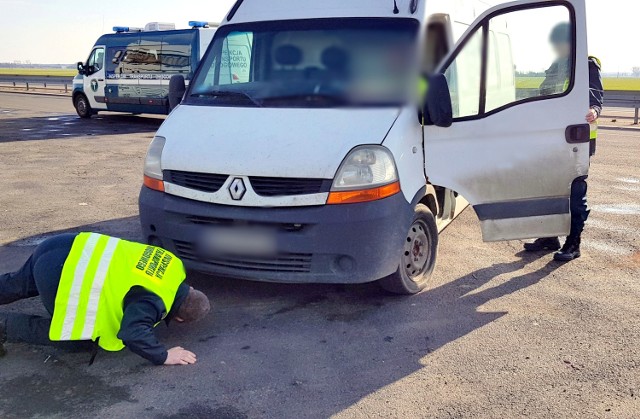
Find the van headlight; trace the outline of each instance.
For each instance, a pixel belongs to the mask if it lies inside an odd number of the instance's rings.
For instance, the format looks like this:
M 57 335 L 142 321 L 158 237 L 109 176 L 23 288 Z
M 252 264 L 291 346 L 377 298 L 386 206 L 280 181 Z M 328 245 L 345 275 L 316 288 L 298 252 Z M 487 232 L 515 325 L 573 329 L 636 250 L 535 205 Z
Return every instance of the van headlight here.
M 144 185 L 152 189 L 159 191 L 164 192 L 163 173 L 162 174 L 161 162 L 162 154 L 166 141 L 165 137 L 155 136 L 148 149 L 144 166 Z
M 341 165 L 335 177 L 327 204 L 341 204 L 372 201 L 388 197 L 399 192 L 400 188 L 396 166 L 390 151 L 384 147 L 371 145 L 354 148 L 347 156 Z

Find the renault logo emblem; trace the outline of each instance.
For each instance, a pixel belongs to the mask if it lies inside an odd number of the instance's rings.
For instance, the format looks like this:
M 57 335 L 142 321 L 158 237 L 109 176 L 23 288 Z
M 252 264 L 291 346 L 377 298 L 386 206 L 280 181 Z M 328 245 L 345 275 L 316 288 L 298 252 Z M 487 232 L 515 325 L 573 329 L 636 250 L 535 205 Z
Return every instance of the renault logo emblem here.
M 247 190 L 244 182 L 242 178 L 234 178 L 229 187 L 229 190 L 231 198 L 236 201 L 242 200 Z

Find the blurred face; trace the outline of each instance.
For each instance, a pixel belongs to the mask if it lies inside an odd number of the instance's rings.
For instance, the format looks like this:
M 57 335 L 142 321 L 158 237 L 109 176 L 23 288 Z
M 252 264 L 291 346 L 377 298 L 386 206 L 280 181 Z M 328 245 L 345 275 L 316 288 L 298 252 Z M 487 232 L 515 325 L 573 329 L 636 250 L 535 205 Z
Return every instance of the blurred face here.
M 559 58 L 566 58 L 570 56 L 571 52 L 571 46 L 569 43 L 563 42 L 559 42 L 561 43 L 555 43 L 553 44 L 553 48 L 556 54 Z

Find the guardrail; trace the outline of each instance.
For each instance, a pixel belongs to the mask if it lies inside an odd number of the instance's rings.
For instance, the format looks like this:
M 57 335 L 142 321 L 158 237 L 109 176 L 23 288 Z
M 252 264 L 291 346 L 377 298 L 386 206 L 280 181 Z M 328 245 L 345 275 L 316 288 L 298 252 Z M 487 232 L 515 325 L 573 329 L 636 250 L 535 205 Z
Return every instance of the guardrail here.
M 46 89 L 56 86 L 68 93 L 70 87 L 73 83 L 73 77 L 53 76 L 5 75 L 0 75 L 0 85 L 15 87 L 20 87 L 24 86 L 28 92 L 31 88 Z M 605 91 L 605 101 L 604 105 L 607 107 L 628 108 L 635 108 L 634 124 L 638 126 L 640 118 L 640 91 Z M 519 89 L 519 92 L 529 98 L 530 94 L 526 94 L 527 89 Z
M 627 108 L 635 108 L 634 124 L 638 126 L 640 117 L 640 92 L 636 91 L 605 91 L 604 106 L 608 107 Z
M 0 76 L 0 86 L 19 87 L 17 88 L 25 87 L 27 91 L 37 88 L 40 89 L 47 89 L 54 88 L 54 86 L 58 86 L 57 90 L 63 90 L 68 93 L 73 83 L 73 77 L 55 76 L 41 76 L 19 75 L 10 75 L 4 74 Z

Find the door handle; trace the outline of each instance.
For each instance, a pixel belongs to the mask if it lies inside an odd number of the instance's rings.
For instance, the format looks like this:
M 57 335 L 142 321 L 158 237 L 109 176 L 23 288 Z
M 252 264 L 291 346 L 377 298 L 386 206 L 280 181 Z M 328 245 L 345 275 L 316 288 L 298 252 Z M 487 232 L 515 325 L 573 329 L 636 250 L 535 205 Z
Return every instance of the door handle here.
M 590 124 L 579 124 L 577 125 L 572 125 L 566 128 L 565 135 L 565 139 L 569 144 L 586 143 L 590 141 Z
M 98 79 L 98 81 L 102 82 L 103 81 L 105 80 L 103 79 Z

